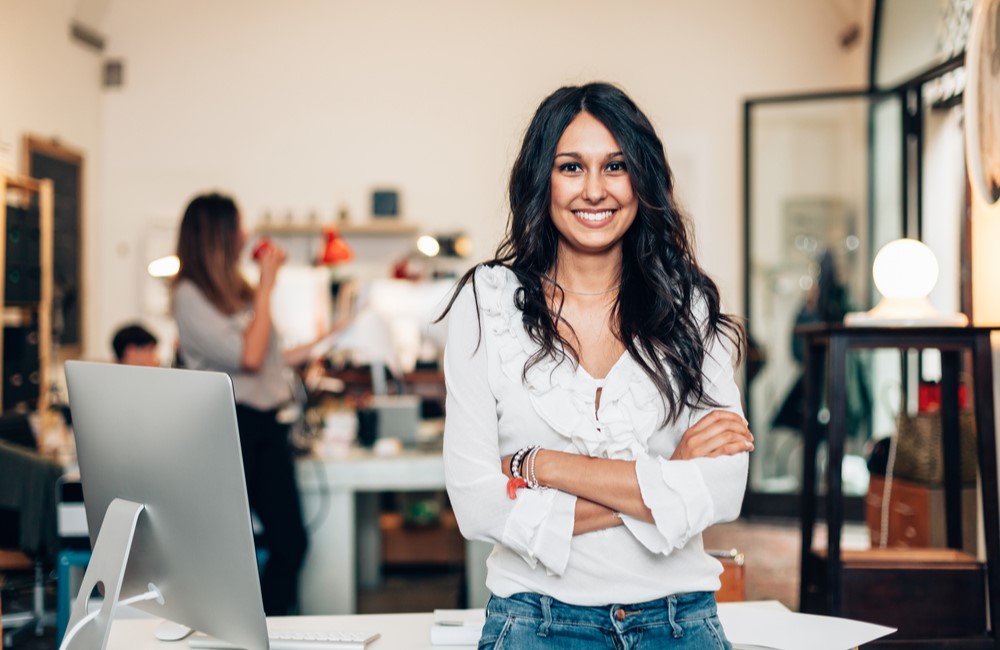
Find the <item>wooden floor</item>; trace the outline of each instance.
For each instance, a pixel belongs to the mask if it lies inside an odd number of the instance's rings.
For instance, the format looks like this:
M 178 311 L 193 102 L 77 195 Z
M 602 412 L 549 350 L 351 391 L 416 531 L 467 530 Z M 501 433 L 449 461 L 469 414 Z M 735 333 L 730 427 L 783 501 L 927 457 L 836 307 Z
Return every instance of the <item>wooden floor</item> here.
M 715 526 L 704 534 L 706 548 L 725 550 L 735 548 L 745 555 L 747 598 L 753 600 L 777 600 L 794 610 L 798 608 L 798 572 L 799 538 L 797 524 L 792 521 L 741 521 Z M 459 570 L 440 568 L 399 567 L 386 571 L 381 588 L 361 591 L 358 595 L 358 606 L 361 613 L 428 611 L 437 608 L 456 608 L 464 606 L 463 573 Z M 36 637 L 31 633 L 19 634 L 11 647 L 20 650 L 55 650 L 54 632 L 50 627 L 42 637 Z M 3 609 L 30 606 L 30 592 L 4 592 Z M 8 575 L 8 581 L 23 581 L 28 576 Z M 54 611 L 54 593 L 49 593 L 50 606 Z

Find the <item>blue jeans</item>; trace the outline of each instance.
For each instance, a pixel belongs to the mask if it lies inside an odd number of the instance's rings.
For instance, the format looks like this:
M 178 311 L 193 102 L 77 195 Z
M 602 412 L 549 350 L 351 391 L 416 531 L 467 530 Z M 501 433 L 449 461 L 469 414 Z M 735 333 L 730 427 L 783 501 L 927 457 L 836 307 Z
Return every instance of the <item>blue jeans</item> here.
M 508 598 L 491 597 L 486 607 L 486 619 L 478 648 L 482 650 L 514 649 L 519 650 L 547 649 L 569 650 L 600 648 L 619 650 L 681 649 L 688 650 L 732 650 L 718 619 L 714 592 L 693 592 L 636 604 L 613 604 L 605 606 L 576 606 L 532 593 L 517 593 Z

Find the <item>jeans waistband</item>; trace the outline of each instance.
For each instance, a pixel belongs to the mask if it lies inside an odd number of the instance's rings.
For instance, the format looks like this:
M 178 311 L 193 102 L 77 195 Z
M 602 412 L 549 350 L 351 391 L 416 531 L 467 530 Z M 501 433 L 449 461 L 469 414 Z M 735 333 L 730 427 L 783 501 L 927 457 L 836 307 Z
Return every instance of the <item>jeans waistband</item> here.
M 541 620 L 546 623 L 559 622 L 605 626 L 615 621 L 619 627 L 625 624 L 643 625 L 668 620 L 672 624 L 676 621 L 709 618 L 717 614 L 714 592 L 690 592 L 639 603 L 615 603 L 599 606 L 581 606 L 565 603 L 547 596 L 531 593 L 516 593 L 507 598 L 491 597 L 487 607 L 487 614 L 500 614 Z

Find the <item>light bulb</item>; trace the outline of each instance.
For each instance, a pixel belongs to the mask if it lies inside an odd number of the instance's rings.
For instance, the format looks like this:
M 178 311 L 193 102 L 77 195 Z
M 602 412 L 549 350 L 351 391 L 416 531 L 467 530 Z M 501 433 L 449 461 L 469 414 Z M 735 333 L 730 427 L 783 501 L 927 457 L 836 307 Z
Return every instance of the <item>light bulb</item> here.
M 433 257 L 439 253 L 440 249 L 440 245 L 437 239 L 428 235 L 424 235 L 418 238 L 416 246 L 419 251 L 426 256 Z
M 177 274 L 180 264 L 177 255 L 171 255 L 159 258 L 152 261 L 148 264 L 147 269 L 150 276 L 160 278 L 171 277 Z
M 873 279 L 880 293 L 887 298 L 919 298 L 929 295 L 937 281 L 938 273 L 938 265 L 934 254 L 930 248 L 920 241 L 912 239 L 898 239 L 887 244 L 878 252 L 873 265 Z
M 964 326 L 968 323 L 966 315 L 959 313 L 943 314 L 933 307 L 928 298 L 937 281 L 939 267 L 933 251 L 920 241 L 912 239 L 900 239 L 888 243 L 879 250 L 872 267 L 873 280 L 882 298 L 876 306 L 867 312 L 852 312 L 845 315 L 844 324 L 850 326 Z

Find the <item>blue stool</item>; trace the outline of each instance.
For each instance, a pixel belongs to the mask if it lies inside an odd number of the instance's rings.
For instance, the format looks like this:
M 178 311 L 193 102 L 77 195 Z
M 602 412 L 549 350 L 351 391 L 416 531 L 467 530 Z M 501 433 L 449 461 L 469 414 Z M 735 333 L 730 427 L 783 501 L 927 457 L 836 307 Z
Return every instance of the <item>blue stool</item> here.
M 57 555 L 57 604 L 55 638 L 55 645 L 59 648 L 69 620 L 72 598 L 70 591 L 70 572 L 72 567 L 81 567 L 85 569 L 89 562 L 91 555 L 91 550 L 64 549 Z M 266 548 L 257 548 L 256 555 L 259 575 L 263 570 L 270 555 Z
M 71 603 L 70 586 L 70 571 L 72 567 L 87 567 L 91 556 L 91 550 L 64 549 L 57 554 L 57 602 L 56 625 L 56 648 L 60 645 L 69 619 Z

